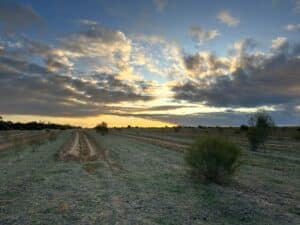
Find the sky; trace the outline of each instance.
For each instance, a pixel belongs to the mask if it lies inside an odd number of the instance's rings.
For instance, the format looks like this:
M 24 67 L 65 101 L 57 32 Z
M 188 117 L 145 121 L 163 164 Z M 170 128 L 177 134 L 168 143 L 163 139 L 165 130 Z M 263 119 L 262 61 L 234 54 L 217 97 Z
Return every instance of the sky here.
M 5 120 L 22 121 L 43 121 L 92 127 L 104 120 L 110 126 L 141 126 L 152 127 L 180 125 L 187 126 L 207 125 L 212 126 L 237 126 L 246 122 L 250 115 L 258 110 L 264 110 L 271 114 L 278 125 L 300 125 L 300 0 L 259 0 L 255 1 L 233 0 L 222 1 L 218 0 L 126 0 L 84 0 L 49 1 L 27 0 L 0 0 L 0 114 Z

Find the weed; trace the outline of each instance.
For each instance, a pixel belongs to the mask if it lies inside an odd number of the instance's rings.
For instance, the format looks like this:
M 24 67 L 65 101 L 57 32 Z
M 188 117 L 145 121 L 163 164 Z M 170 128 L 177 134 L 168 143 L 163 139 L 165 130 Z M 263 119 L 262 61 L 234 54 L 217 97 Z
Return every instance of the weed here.
M 249 123 L 249 127 L 247 135 L 250 143 L 250 147 L 252 151 L 256 151 L 258 149 L 259 145 L 263 145 L 264 147 L 264 144 L 270 134 L 271 128 L 272 128 L 276 125 L 275 124 L 271 116 L 264 111 L 259 111 L 250 117 L 250 118 L 248 122 Z

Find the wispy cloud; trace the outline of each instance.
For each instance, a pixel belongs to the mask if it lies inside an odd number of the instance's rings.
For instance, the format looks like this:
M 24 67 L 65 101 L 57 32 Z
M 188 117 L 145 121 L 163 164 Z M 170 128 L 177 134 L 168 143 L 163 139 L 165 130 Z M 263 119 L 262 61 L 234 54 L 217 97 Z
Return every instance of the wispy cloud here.
M 272 40 L 271 48 L 273 48 L 271 49 L 278 51 L 276 50 L 282 51 L 283 51 L 283 50 L 288 48 L 288 43 L 289 45 L 288 39 L 285 37 L 278 37 Z
M 284 27 L 285 30 L 288 31 L 295 31 L 300 30 L 300 23 L 296 24 L 289 24 L 285 26 Z
M 221 35 L 220 34 L 219 31 L 215 29 L 206 31 L 201 27 L 199 26 L 193 26 L 189 28 L 189 34 L 192 39 L 199 44 L 203 44 L 205 42 L 210 41 Z
M 229 11 L 223 10 L 219 12 L 217 16 L 218 20 L 223 23 L 231 27 L 239 25 L 240 21 L 239 19 L 231 15 Z

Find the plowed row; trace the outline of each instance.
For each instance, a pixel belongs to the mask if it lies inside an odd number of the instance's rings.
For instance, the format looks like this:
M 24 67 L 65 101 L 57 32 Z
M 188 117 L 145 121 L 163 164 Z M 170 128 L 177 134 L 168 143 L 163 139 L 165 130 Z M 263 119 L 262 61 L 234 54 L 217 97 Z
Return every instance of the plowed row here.
M 59 153 L 58 158 L 61 160 L 73 160 L 90 161 L 95 160 L 100 156 L 101 156 L 99 148 L 96 145 L 90 138 L 88 135 L 81 131 L 75 131 L 72 135 L 72 136 L 64 145 L 62 149 Z

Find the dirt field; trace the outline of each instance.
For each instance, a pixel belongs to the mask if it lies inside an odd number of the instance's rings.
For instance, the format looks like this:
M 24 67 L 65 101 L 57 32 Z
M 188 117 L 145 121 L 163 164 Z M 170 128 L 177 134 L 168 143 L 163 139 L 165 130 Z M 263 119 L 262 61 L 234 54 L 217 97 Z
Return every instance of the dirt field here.
M 273 135 L 265 148 L 256 153 L 249 152 L 247 141 L 244 135 L 233 130 L 221 131 L 243 148 L 243 164 L 231 185 L 225 186 L 197 183 L 188 175 L 183 158 L 183 153 L 188 144 L 193 142 L 194 138 L 212 132 L 221 132 L 217 130 L 195 130 L 191 128 L 177 133 L 170 129 L 135 129 L 111 130 L 108 136 L 102 136 L 91 130 L 64 131 L 60 133 L 56 139 L 46 139 L 38 144 L 26 142 L 22 145 L 14 146 L 0 152 L 0 224 L 164 224 L 296 224 L 300 224 L 300 142 L 283 135 Z

